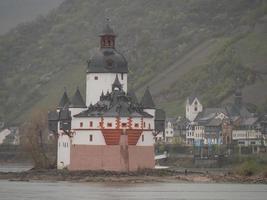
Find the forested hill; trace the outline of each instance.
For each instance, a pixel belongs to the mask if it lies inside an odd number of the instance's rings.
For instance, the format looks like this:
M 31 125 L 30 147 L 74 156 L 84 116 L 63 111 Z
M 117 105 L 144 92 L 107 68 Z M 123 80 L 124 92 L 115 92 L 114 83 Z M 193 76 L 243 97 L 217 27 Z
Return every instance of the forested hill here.
M 20 23 L 26 22 L 32 20 L 37 17 L 41 15 L 44 15 L 48 13 L 54 8 L 55 8 L 60 5 L 59 4 L 63 2 L 63 0 L 1 0 L 0 3 L 0 35 L 1 35 L 7 32 L 12 28 L 13 28 Z
M 144 86 L 149 85 L 157 103 L 166 110 L 170 116 L 182 115 L 185 98 L 195 90 L 199 93 L 204 104 L 212 106 L 226 101 L 233 93 L 237 73 L 240 74 L 245 99 L 257 105 L 261 111 L 267 103 L 267 77 L 267 0 L 163 0 L 132 0 L 65 0 L 61 6 L 46 17 L 40 18 L 33 22 L 21 25 L 0 38 L 0 113 L 6 122 L 22 121 L 32 109 L 49 108 L 56 105 L 66 86 L 70 95 L 78 85 L 84 91 L 86 62 L 99 45 L 98 34 L 101 30 L 107 16 L 111 19 L 111 24 L 117 34 L 117 47 L 125 56 L 129 62 L 130 74 L 130 86 L 138 91 L 139 96 L 143 92 Z

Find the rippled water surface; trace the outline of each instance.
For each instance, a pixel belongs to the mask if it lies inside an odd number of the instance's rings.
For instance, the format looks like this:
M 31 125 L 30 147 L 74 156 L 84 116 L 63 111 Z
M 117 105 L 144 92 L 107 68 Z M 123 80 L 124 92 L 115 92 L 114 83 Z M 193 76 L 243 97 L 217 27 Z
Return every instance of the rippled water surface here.
M 153 200 L 157 199 L 164 200 L 162 199 L 193 200 L 267 200 L 267 185 L 228 184 L 196 184 L 174 183 L 141 184 L 110 184 L 80 183 L 58 182 L 54 183 L 46 182 L 13 182 L 0 180 L 0 200 L 26 200 L 30 199 L 47 200 L 112 200 L 128 199 L 130 200 L 143 199 Z

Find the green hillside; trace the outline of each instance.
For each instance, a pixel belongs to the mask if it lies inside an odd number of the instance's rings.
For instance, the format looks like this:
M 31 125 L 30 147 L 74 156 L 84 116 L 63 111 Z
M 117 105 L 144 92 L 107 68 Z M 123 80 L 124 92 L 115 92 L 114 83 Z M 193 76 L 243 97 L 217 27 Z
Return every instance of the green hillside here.
M 126 0 L 103 0 L 99 1 L 89 0 L 66 0 L 61 6 L 46 17 L 37 20 L 20 26 L 0 38 L 0 112 L 5 121 L 19 122 L 24 120 L 32 109 L 41 107 L 48 108 L 56 105 L 65 87 L 71 95 L 78 84 L 82 91 L 85 87 L 85 74 L 86 62 L 99 45 L 98 34 L 101 30 L 107 16 L 109 17 L 117 35 L 117 47 L 125 56 L 129 62 L 130 74 L 130 86 L 138 91 L 138 96 L 142 94 L 145 86 L 149 85 L 157 103 L 166 110 L 171 117 L 183 112 L 184 99 L 193 91 L 199 91 L 205 105 L 215 105 L 230 99 L 235 84 L 236 74 L 240 73 L 245 99 L 257 104 L 259 108 L 263 108 L 267 101 L 267 93 L 264 89 L 267 84 L 266 74 L 267 70 L 267 0 L 261 0 L 178 0 L 167 0 L 163 1 L 141 0 L 134 1 Z

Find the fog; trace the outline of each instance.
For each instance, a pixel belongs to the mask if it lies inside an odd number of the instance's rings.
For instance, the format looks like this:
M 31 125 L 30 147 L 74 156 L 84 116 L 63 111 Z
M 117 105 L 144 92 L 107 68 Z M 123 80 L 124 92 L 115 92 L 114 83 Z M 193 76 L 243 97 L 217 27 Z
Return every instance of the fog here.
M 50 11 L 60 5 L 60 3 L 64 1 L 62 0 L 0 0 L 0 35 L 4 34 L 10 30 L 12 28 L 13 28 L 20 23 L 28 22 L 33 20 L 40 15 L 46 15 Z

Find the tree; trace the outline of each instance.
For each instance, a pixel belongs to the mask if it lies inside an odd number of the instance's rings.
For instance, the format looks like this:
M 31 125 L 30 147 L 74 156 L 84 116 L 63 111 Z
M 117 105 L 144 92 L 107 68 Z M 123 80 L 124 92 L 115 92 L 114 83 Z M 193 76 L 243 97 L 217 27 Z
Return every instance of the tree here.
M 25 150 L 25 151 L 29 153 L 33 161 L 34 167 L 36 169 L 43 169 L 54 168 L 56 165 L 56 152 L 57 142 L 56 137 L 51 138 L 49 135 L 47 117 L 47 112 L 46 112 L 42 110 L 34 110 L 31 114 L 30 120 L 24 123 L 21 128 L 22 136 L 22 145 Z

